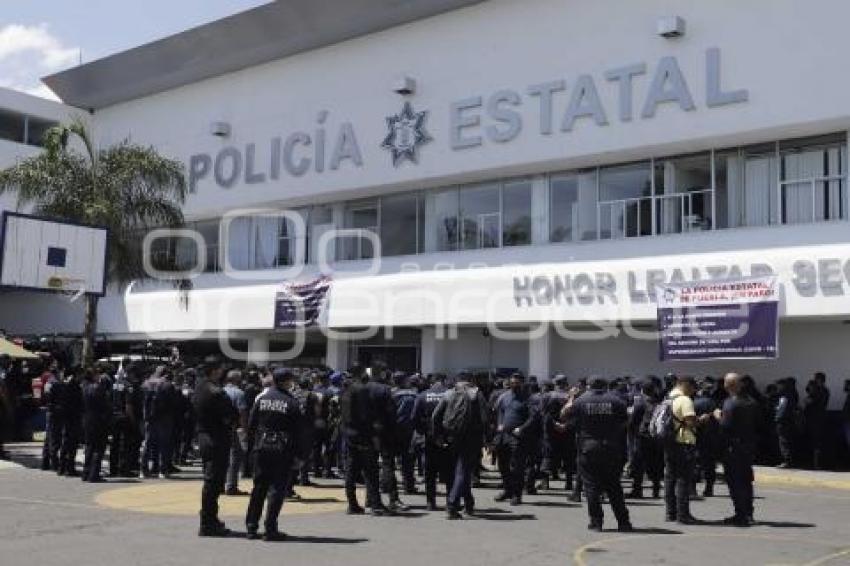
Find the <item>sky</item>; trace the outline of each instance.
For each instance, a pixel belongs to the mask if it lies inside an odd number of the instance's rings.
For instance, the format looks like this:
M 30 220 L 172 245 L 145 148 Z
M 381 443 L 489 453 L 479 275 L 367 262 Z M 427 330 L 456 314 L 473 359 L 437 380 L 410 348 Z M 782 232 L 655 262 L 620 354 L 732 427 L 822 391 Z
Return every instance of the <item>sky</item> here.
M 81 60 L 85 63 L 263 4 L 270 0 L 0 0 L 0 87 L 5 87 L 52 99 L 57 99 L 40 81 L 42 77 L 78 64 Z

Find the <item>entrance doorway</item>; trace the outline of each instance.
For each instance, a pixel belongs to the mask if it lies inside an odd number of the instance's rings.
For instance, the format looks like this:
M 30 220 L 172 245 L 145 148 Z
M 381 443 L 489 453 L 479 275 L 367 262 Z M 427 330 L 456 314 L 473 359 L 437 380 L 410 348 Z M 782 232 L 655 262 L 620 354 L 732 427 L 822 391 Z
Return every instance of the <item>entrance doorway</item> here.
M 360 365 L 364 367 L 368 367 L 378 365 L 386 367 L 392 370 L 404 371 L 410 373 L 418 371 L 419 367 L 419 347 L 415 345 L 365 345 L 363 346 L 356 346 L 356 358 Z

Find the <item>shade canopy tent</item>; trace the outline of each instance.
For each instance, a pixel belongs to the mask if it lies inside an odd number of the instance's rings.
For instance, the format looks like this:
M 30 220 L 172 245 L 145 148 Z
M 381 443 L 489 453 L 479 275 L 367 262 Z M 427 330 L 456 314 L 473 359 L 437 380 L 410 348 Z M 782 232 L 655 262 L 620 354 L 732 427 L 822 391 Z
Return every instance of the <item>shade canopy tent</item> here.
M 8 356 L 14 359 L 37 359 L 38 356 L 11 342 L 3 338 L 0 338 L 0 356 Z

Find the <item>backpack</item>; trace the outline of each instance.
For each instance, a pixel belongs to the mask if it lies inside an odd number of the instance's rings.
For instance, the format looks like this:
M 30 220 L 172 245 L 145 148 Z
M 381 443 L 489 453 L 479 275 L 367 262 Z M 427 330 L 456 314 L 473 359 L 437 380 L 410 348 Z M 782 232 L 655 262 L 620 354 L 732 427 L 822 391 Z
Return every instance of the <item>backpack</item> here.
M 474 422 L 474 408 L 477 390 L 472 388 L 457 386 L 452 394 L 446 400 L 447 404 L 442 421 L 442 428 L 444 433 L 449 437 L 456 438 L 465 436 L 468 433 Z
M 673 439 L 675 434 L 675 419 L 672 409 L 672 400 L 667 399 L 657 405 L 653 410 L 651 419 L 649 425 L 649 434 L 651 438 L 660 441 L 668 441 Z
M 646 407 L 640 423 L 639 422 L 638 435 L 645 438 L 652 438 L 650 431 L 651 424 L 653 420 L 654 413 L 659 404 L 646 400 Z

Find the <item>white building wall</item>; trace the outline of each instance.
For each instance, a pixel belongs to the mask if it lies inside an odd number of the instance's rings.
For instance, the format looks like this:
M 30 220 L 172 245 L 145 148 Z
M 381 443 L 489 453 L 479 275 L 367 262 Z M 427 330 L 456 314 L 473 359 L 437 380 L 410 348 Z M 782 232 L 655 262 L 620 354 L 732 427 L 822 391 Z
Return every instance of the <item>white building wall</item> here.
M 467 369 L 508 368 L 516 368 L 526 372 L 528 368 L 528 341 L 502 341 L 484 335 L 483 328 L 460 328 L 456 339 L 443 340 L 441 349 L 442 359 L 437 365 L 436 371 L 451 372 Z
M 735 371 L 744 374 L 749 373 L 761 387 L 780 378 L 792 376 L 797 378 L 799 392 L 803 395 L 805 384 L 817 370 L 826 373 L 831 394 L 830 409 L 839 409 L 843 400 L 843 381 L 850 378 L 850 326 L 840 321 L 820 322 L 786 321 L 780 324 L 778 360 L 717 360 L 701 362 L 659 362 L 658 341 L 636 339 L 624 333 L 604 341 L 555 338 L 552 350 L 552 372 L 563 371 L 572 380 L 592 375 L 600 375 L 607 378 L 627 375 L 642 377 L 651 374 L 662 376 L 669 371 L 701 377 L 707 375 L 722 377 L 726 372 Z
M 106 142 L 129 137 L 187 161 L 191 154 L 256 142 L 257 162 L 265 172 L 271 138 L 297 131 L 316 133 L 320 111 L 329 111 L 324 127 L 329 137 L 328 155 L 341 123 L 353 124 L 363 156 L 362 168 L 346 162 L 337 170 L 248 185 L 241 181 L 226 191 L 206 179 L 188 202 L 188 216 L 212 216 L 225 209 L 251 204 L 310 201 L 492 177 L 498 174 L 529 173 L 630 159 L 666 152 L 682 152 L 848 128 L 850 119 L 846 95 L 850 79 L 845 72 L 844 39 L 850 6 L 841 0 L 814 0 L 803 7 L 794 0 L 683 2 L 671 0 L 618 1 L 492 0 L 482 4 L 98 111 L 96 128 Z M 449 110 L 451 103 L 474 96 L 487 97 L 504 88 L 521 94 L 522 131 L 514 141 L 455 151 L 449 147 Z M 399 73 L 416 77 L 420 91 L 411 99 L 417 109 L 431 110 L 427 126 L 435 141 L 423 147 L 420 165 L 394 168 L 387 152 L 379 146 L 386 133 L 385 117 L 400 110 L 402 100 L 389 87 Z M 693 97 L 695 110 L 683 111 L 674 103 L 661 104 L 654 118 L 639 117 L 654 73 L 663 57 L 676 57 Z M 609 123 L 602 127 L 583 117 L 568 134 L 557 130 L 579 76 L 593 77 Z M 707 108 L 706 49 L 721 49 L 723 90 L 748 89 L 749 102 Z M 605 78 L 605 72 L 637 63 L 646 64 L 647 73 L 634 79 L 634 118 L 627 122 L 619 117 L 619 85 Z M 529 85 L 564 79 L 568 90 L 554 94 L 554 134 L 540 134 L 540 99 L 526 95 Z M 687 19 L 687 35 L 675 41 L 655 35 L 656 18 L 674 13 Z M 212 121 L 227 121 L 233 126 L 230 139 L 215 138 L 208 132 Z M 465 136 L 481 135 L 494 121 L 483 114 L 481 127 L 465 130 Z

